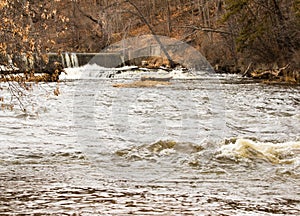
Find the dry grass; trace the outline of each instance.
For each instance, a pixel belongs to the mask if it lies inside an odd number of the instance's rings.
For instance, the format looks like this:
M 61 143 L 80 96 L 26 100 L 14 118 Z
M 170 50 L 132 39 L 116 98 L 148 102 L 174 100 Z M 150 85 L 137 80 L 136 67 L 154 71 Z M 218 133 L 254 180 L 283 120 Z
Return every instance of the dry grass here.
M 58 75 L 56 74 L 49 74 L 46 73 L 42 74 L 36 74 L 38 75 L 32 74 L 25 74 L 25 76 L 21 75 L 23 74 L 17 75 L 12 74 L 6 75 L 2 75 L 0 78 L 0 82 L 12 82 L 12 81 L 21 83 L 26 82 L 37 82 L 35 83 L 42 82 L 57 82 L 58 80 Z
M 120 88 L 144 88 L 153 87 L 162 86 L 171 85 L 171 83 L 170 82 L 154 81 L 146 80 L 148 81 L 135 81 L 131 83 L 119 83 L 113 84 L 113 87 Z

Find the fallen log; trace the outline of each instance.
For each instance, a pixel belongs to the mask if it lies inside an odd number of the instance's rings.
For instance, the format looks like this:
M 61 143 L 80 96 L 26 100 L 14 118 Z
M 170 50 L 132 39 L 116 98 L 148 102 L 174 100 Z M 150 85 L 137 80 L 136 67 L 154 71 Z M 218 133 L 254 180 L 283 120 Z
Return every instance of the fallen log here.
M 250 77 L 254 78 L 255 79 L 273 79 L 280 78 L 278 77 L 282 75 L 283 71 L 287 69 L 289 66 L 289 64 L 284 67 L 278 69 L 262 70 L 255 70 L 250 73 Z M 247 72 L 248 74 L 248 71 Z

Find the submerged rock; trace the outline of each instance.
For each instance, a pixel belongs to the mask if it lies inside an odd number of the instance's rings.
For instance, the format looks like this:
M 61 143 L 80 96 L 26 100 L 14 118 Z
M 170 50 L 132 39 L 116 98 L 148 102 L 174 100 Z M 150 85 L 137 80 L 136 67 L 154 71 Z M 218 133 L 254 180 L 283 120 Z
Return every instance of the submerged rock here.
M 113 87 L 122 88 L 138 88 L 155 87 L 160 86 L 171 85 L 171 83 L 167 81 L 159 81 L 148 80 L 144 81 L 135 81 L 131 83 L 119 83 L 113 84 Z

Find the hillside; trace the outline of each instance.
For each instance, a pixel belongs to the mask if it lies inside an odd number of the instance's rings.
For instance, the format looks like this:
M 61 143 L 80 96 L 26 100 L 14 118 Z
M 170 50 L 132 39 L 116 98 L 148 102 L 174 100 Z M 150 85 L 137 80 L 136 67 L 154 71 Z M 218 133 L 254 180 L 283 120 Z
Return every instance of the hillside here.
M 13 54 L 20 52 L 29 55 L 33 53 L 58 52 L 64 51 L 75 52 L 99 52 L 107 46 L 123 39 L 151 33 L 171 37 L 185 42 L 197 49 L 206 57 L 211 64 L 221 71 L 226 72 L 231 72 L 260 69 L 278 69 L 288 65 L 290 70 L 298 80 L 300 64 L 300 24 L 299 1 L 260 1 L 240 0 L 236 1 L 230 0 L 140 0 L 96 0 L 74 1 L 69 0 L 63 1 L 58 0 L 48 1 L 43 0 L 38 3 L 13 1 L 9 2 L 2 0 L 0 4 L 1 13 L 0 18 L 4 24 L 0 29 L 2 41 L 0 45 L 0 55 Z M 0 61 L 4 62 L 4 58 L 0 56 Z

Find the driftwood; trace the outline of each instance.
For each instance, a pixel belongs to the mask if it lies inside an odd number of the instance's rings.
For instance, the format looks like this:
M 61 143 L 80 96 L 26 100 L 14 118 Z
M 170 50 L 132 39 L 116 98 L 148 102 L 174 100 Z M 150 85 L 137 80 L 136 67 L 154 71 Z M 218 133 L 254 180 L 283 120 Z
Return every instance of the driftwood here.
M 247 76 L 249 72 L 252 65 L 252 61 L 248 66 L 244 73 L 243 73 L 242 77 L 243 77 Z
M 249 74 L 250 76 L 251 77 L 255 79 L 266 79 L 277 78 L 281 75 L 283 74 L 281 73 L 289 67 L 289 64 L 284 67 L 278 69 L 262 70 L 257 70 L 253 71 Z M 245 71 L 244 75 L 246 75 L 248 74 L 248 70 L 247 73 Z

